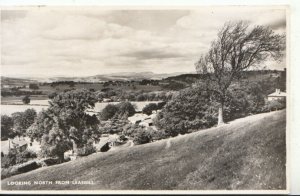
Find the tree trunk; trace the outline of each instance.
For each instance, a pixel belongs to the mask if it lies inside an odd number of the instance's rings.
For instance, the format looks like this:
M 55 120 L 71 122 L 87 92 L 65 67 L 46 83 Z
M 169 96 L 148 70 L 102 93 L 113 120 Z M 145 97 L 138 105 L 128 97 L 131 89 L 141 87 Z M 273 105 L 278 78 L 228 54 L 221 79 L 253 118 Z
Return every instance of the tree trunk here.
M 59 153 L 58 156 L 59 160 L 59 163 L 63 163 L 64 161 L 64 153 Z
M 77 154 L 77 145 L 74 139 L 72 139 L 73 149 L 73 154 Z
M 224 124 L 223 115 L 223 104 L 221 104 L 219 108 L 218 117 L 218 125 L 220 125 Z

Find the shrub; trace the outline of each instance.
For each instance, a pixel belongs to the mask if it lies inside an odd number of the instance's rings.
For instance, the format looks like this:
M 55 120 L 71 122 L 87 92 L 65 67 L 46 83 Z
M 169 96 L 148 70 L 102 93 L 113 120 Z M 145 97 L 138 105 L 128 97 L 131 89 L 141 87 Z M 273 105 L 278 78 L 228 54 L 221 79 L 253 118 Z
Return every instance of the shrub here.
M 13 153 L 8 153 L 8 154 L 3 156 L 2 158 L 1 156 L 1 168 L 7 168 L 16 164 L 16 155 Z
M 157 103 L 157 110 L 161 110 L 166 104 L 166 102 L 164 101 Z
M 151 136 L 151 139 L 154 140 L 159 140 L 167 138 L 166 133 L 162 130 L 157 130 L 150 127 L 148 127 L 147 130 Z
M 82 148 L 78 148 L 77 151 L 77 155 L 80 156 L 86 156 L 91 154 L 97 151 L 96 150 L 92 145 L 88 145 Z
M 23 173 L 34 170 L 40 167 L 40 165 L 38 165 L 34 160 L 33 162 L 29 162 L 21 165 L 16 168 L 18 168 L 18 172 Z
M 102 111 L 100 117 L 101 115 L 101 119 L 105 121 L 105 120 L 109 120 L 110 119 L 117 113 L 118 109 L 118 107 L 117 106 L 112 104 L 108 104 Z
M 284 100 L 271 100 L 273 101 L 268 101 L 265 105 L 262 110 L 266 112 L 274 111 L 279 110 L 286 108 L 286 101 Z
M 129 118 L 129 116 L 133 116 L 135 113 L 135 107 L 129 102 L 122 102 L 118 104 L 117 103 L 118 111 L 118 115 L 121 116 L 127 115 Z
M 38 160 L 38 165 L 42 167 L 46 166 L 50 166 L 53 165 L 58 164 L 60 163 L 60 159 L 59 158 L 55 158 L 51 157 L 49 158 L 45 158 L 39 161 Z
M 14 121 L 13 123 L 13 118 L 10 117 L 6 115 L 1 115 L 1 140 L 7 140 L 9 138 L 13 138 L 15 135 L 15 133 L 13 129 Z
M 141 95 L 138 95 L 136 99 L 138 100 L 136 101 L 145 101 L 146 99 L 146 98 L 143 94 L 139 94 Z
M 151 115 L 153 110 L 157 110 L 157 104 L 153 103 L 150 103 L 146 105 L 142 110 L 143 113 L 149 115 Z
M 18 164 L 26 162 L 32 159 L 37 158 L 37 154 L 35 152 L 28 150 L 26 150 L 20 153 L 16 154 L 16 164 Z
M 217 104 L 211 98 L 209 93 L 202 89 L 198 88 L 188 88 L 180 91 L 178 95 L 172 98 L 157 115 L 156 119 L 154 120 L 154 124 L 161 130 L 165 132 L 166 136 L 175 136 L 179 134 L 184 134 L 192 130 L 197 130 L 203 128 L 207 128 L 213 126 L 217 121 Z
M 140 127 L 136 124 L 128 123 L 130 124 L 125 125 L 123 128 L 122 134 L 129 137 L 134 137 L 134 135 Z
M 139 145 L 139 144 L 143 144 L 151 142 L 152 140 L 151 134 L 145 129 L 141 128 L 140 127 L 134 135 L 134 139 L 133 140 L 134 144 Z
M 22 102 L 25 104 L 29 104 L 30 103 L 30 99 L 28 95 L 27 95 L 23 97 Z
M 123 141 L 127 141 L 128 140 L 125 135 L 123 135 L 123 134 L 119 136 L 119 140 L 123 142 Z
M 39 88 L 38 84 L 29 84 L 29 88 L 35 90 L 39 89 Z

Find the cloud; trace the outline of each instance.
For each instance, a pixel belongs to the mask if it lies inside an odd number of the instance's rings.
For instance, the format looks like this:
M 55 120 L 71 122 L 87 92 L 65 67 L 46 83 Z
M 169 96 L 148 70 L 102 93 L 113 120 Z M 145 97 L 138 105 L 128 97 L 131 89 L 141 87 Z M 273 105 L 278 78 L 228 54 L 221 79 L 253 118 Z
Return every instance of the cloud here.
M 285 30 L 286 26 L 286 20 L 282 18 L 283 19 L 272 22 L 269 26 L 273 29 L 276 30 Z
M 215 38 L 218 31 L 226 20 L 248 20 L 253 24 L 268 25 L 278 32 L 285 32 L 285 12 L 281 9 L 233 7 L 209 7 L 186 10 L 110 10 L 99 8 L 43 8 L 32 10 L 11 10 L 0 13 L 5 17 L 1 19 L 1 35 L 2 41 L 1 62 L 2 74 L 12 76 L 22 75 L 35 76 L 67 75 L 71 76 L 92 75 L 106 73 L 128 71 L 178 72 L 187 71 L 194 71 L 194 63 L 200 55 L 208 49 L 211 41 Z
M 133 57 L 137 59 L 144 60 L 153 59 L 157 59 L 180 58 L 183 56 L 181 55 L 176 52 L 171 52 L 166 50 L 160 49 L 157 50 L 144 50 L 132 52 L 125 54 L 124 55 L 124 56 Z

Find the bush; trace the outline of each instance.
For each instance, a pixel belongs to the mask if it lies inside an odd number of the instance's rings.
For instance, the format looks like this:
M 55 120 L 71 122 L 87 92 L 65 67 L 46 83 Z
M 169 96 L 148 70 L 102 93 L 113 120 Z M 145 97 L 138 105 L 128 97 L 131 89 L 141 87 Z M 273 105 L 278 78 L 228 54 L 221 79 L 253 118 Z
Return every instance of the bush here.
M 130 123 L 128 124 L 126 124 L 123 128 L 122 134 L 129 137 L 134 137 L 134 135 L 140 127 L 138 126 L 140 125 Z
M 29 84 L 29 88 L 35 90 L 39 89 L 39 88 L 38 84 Z
M 30 103 L 30 99 L 28 95 L 27 95 L 23 97 L 22 102 L 25 104 L 29 104 Z
M 8 154 L 3 156 L 2 158 L 1 156 L 1 168 L 7 168 L 16 164 L 16 155 L 13 153 L 8 153 Z
M 161 110 L 166 104 L 166 102 L 164 101 L 157 103 L 157 110 Z
M 78 148 L 77 151 L 77 155 L 80 156 L 86 156 L 91 154 L 97 151 L 96 150 L 92 145 L 88 145 L 82 148 Z
M 1 115 L 1 140 L 7 140 L 9 138 L 13 138 L 15 135 L 15 133 L 13 129 L 14 121 L 13 123 L 13 118 L 10 117 L 6 115 Z
M 123 134 L 119 136 L 119 140 L 123 142 L 128 140 L 125 135 L 123 135 Z
M 143 144 L 151 142 L 152 140 L 151 134 L 146 129 L 140 128 L 139 128 L 134 135 L 134 139 L 133 140 L 134 144 L 139 145 L 139 144 Z
M 164 131 L 167 136 L 176 136 L 179 134 L 184 134 L 190 131 L 195 130 L 206 128 L 210 127 L 217 123 L 218 112 L 217 107 L 217 103 L 215 102 L 211 98 L 209 93 L 203 89 L 199 88 L 189 88 L 183 90 L 176 96 L 164 106 L 160 113 L 158 113 L 154 123 L 159 129 Z
M 271 100 L 273 101 L 268 101 L 265 105 L 262 110 L 266 112 L 274 111 L 279 110 L 286 108 L 286 101 L 284 100 Z
M 37 156 L 35 152 L 27 150 L 24 151 L 20 153 L 11 152 L 7 155 L 3 156 L 1 159 L 1 167 L 7 168 L 14 165 L 24 163 L 35 158 L 37 158 Z
M 165 132 L 161 130 L 157 130 L 150 127 L 148 127 L 147 130 L 151 136 L 152 140 L 159 140 L 167 138 L 166 134 Z
M 37 154 L 35 152 L 28 150 L 26 150 L 18 154 L 16 154 L 16 164 L 18 164 L 26 162 L 32 159 L 37 158 Z
M 135 107 L 129 102 L 122 102 L 118 104 L 117 103 L 118 111 L 118 115 L 122 117 L 122 116 L 127 115 L 129 118 L 129 116 L 133 116 L 134 115 L 136 111 L 135 112 Z
M 103 109 L 100 115 L 101 119 L 105 121 L 113 118 L 114 117 L 119 118 L 119 119 L 124 117 L 125 115 L 126 117 L 126 118 L 135 114 L 135 107 L 129 102 L 122 102 L 118 104 L 117 105 L 109 104 Z
M 55 158 L 51 157 L 49 158 L 45 158 L 43 159 L 38 161 L 38 165 L 42 167 L 47 166 L 56 165 L 54 164 L 59 164 L 61 160 L 59 158 Z
M 106 121 L 107 120 L 111 119 L 117 112 L 118 111 L 118 107 L 117 106 L 112 104 L 108 104 L 102 111 L 100 115 L 102 120 Z
M 151 115 L 153 110 L 157 110 L 157 104 L 153 103 L 150 103 L 146 105 L 142 110 L 143 113 L 149 115 Z
M 27 163 L 26 163 L 17 167 L 18 168 L 18 172 L 23 173 L 34 170 L 40 167 L 35 161 Z

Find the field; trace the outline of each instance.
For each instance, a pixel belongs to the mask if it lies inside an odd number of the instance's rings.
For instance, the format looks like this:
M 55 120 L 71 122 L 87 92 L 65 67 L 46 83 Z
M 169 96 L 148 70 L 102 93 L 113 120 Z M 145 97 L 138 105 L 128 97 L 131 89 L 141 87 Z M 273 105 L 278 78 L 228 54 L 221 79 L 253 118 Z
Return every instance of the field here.
M 286 189 L 286 181 L 286 111 L 282 110 L 274 112 L 255 115 L 233 121 L 224 125 L 186 135 L 138 146 L 129 147 L 121 150 L 94 154 L 87 157 L 59 165 L 38 169 L 34 171 L 7 178 L 2 181 L 2 190 L 23 190 L 27 189 L 36 190 L 73 190 L 77 189 L 102 190 L 159 190 L 163 189 L 172 190 L 176 189 L 205 190 L 230 190 L 234 189 L 241 190 L 263 190 Z M 8 183 L 13 181 L 52 181 L 53 185 L 37 185 L 9 186 Z M 56 184 L 55 181 L 94 181 L 89 185 L 67 183 L 67 184 Z
M 15 103 L 11 105 L 1 105 L 1 114 L 4 115 L 10 115 L 15 112 L 23 112 L 27 109 L 33 108 L 34 109 L 38 112 L 42 111 L 42 109 L 46 109 L 47 108 L 49 104 L 48 101 L 50 100 L 33 100 L 27 105 L 20 105 L 23 104 L 16 101 L 12 103 Z M 140 102 L 131 102 L 132 104 L 136 106 L 136 111 L 142 111 L 143 107 L 148 104 L 151 103 L 157 103 L 160 101 L 142 101 Z M 107 103 L 97 103 L 95 104 L 95 108 L 90 112 L 94 113 L 101 112 L 107 104 L 117 104 L 120 102 L 109 102 Z

